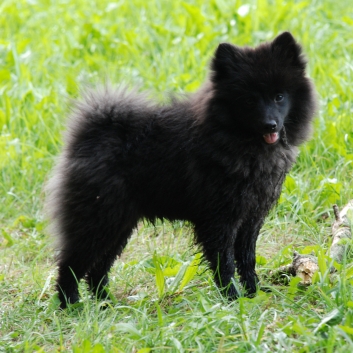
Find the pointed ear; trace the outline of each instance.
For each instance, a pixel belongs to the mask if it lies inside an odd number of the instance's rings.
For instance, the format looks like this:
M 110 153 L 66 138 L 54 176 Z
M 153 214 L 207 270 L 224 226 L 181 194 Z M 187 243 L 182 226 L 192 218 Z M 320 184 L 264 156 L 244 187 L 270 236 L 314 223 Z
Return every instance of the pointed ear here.
M 221 43 L 216 50 L 211 64 L 211 68 L 214 73 L 213 78 L 214 81 L 220 80 L 231 77 L 233 73 L 237 70 L 237 66 L 238 66 L 242 59 L 241 49 L 231 44 L 227 43 Z
M 224 60 L 231 59 L 233 58 L 237 48 L 233 45 L 228 43 L 220 43 L 218 47 L 215 52 L 215 54 L 214 56 L 216 60 Z
M 278 58 L 284 60 L 292 65 L 304 70 L 306 66 L 306 61 L 302 54 L 302 49 L 300 45 L 296 42 L 294 38 L 290 32 L 284 32 L 275 38 L 271 44 L 272 50 Z

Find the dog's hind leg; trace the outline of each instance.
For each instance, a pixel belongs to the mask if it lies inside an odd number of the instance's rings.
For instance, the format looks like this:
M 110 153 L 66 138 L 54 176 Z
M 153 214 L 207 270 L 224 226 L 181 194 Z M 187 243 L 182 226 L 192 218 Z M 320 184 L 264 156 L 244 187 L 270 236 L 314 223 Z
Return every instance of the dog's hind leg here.
M 114 243 L 115 239 L 108 243 L 109 247 L 99 255 L 97 254 L 95 263 L 93 265 L 87 273 L 85 279 L 89 287 L 93 294 L 97 295 L 98 298 L 103 299 L 108 298 L 108 291 L 106 290 L 109 280 L 108 273 L 115 260 L 117 256 L 120 256 L 127 243 L 128 239 L 132 232 L 132 226 L 131 229 L 127 231 L 120 233 L 117 238 L 119 242 L 115 242 Z
M 67 303 L 73 303 L 77 302 L 79 298 L 78 291 L 78 281 L 84 277 L 92 292 L 102 298 L 107 297 L 107 293 L 104 288 L 108 283 L 108 272 L 117 256 L 120 255 L 127 243 L 128 239 L 132 232 L 133 226 L 128 228 L 124 225 L 125 232 L 121 230 L 107 226 L 99 230 L 96 228 L 91 228 L 91 234 L 85 233 L 86 238 L 80 237 L 74 237 L 65 243 L 61 251 L 58 263 L 59 270 L 58 273 L 57 288 L 62 308 L 65 308 Z M 108 218 L 106 223 L 109 224 Z
M 84 276 L 92 291 L 99 294 L 99 287 L 103 288 L 108 282 L 107 274 L 115 259 L 122 251 L 138 220 L 134 205 L 119 193 L 114 193 L 111 189 L 109 193 L 102 194 L 98 198 L 87 195 L 91 198 L 87 200 L 77 191 L 75 197 L 67 197 L 61 205 L 60 232 L 61 236 L 60 253 L 58 260 L 58 273 L 57 288 L 62 309 L 68 303 L 73 303 L 79 300 L 78 283 Z
M 93 259 L 93 254 L 90 248 L 81 249 L 83 248 L 76 249 L 62 248 L 58 263 L 58 275 L 56 287 L 59 294 L 59 298 L 61 303 L 61 308 L 65 308 L 68 303 L 74 303 L 79 300 L 78 285 L 79 280 L 83 278 Z

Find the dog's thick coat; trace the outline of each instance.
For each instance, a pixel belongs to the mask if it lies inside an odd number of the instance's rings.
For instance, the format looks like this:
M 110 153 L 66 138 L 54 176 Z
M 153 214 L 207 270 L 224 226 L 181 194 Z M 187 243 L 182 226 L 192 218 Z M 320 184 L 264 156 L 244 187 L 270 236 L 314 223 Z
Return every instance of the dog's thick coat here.
M 58 271 L 57 289 L 63 307 L 78 300 L 77 280 L 84 278 L 94 293 L 107 284 L 109 270 L 117 256 L 121 254 L 133 229 L 141 218 L 152 220 L 159 218 L 188 220 L 194 224 L 196 243 L 200 245 L 218 284 L 232 299 L 238 295 L 232 281 L 236 268 L 242 282 L 249 294 L 256 292 L 257 277 L 255 271 L 255 247 L 258 234 L 266 216 L 279 197 L 283 182 L 297 155 L 297 146 L 308 138 L 316 104 L 314 89 L 310 81 L 305 75 L 306 62 L 301 53 L 301 49 L 290 33 L 284 32 L 272 41 L 254 48 L 240 48 L 226 43 L 220 44 L 212 61 L 210 79 L 198 92 L 188 98 L 172 100 L 168 105 L 153 104 L 143 95 L 123 90 L 103 89 L 86 93 L 83 101 L 77 102 L 68 124 L 64 150 L 48 184 L 47 207 L 52 224 L 52 230 L 58 237 Z

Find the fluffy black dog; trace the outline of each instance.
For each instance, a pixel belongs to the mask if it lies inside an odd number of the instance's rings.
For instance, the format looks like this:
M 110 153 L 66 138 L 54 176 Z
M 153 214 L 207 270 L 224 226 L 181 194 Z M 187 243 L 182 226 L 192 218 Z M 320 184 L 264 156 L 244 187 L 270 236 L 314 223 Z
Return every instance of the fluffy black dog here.
M 283 182 L 297 155 L 297 146 L 309 137 L 316 105 L 315 92 L 310 80 L 305 76 L 306 62 L 298 45 L 290 33 L 284 32 L 272 41 L 254 48 L 241 48 L 225 43 L 219 45 L 212 60 L 210 79 L 198 92 L 188 98 L 174 99 L 167 105 L 152 103 L 143 95 L 123 90 L 114 91 L 108 88 L 87 92 L 83 101 L 77 102 L 68 124 L 65 147 L 48 186 L 48 209 L 52 224 L 52 230 L 58 237 L 59 256 L 58 260 L 59 272 L 57 286 L 62 307 L 79 299 L 77 281 L 84 278 L 93 292 L 104 296 L 110 267 L 123 250 L 133 229 L 142 217 L 152 221 L 157 218 L 170 220 L 183 219 L 193 223 L 196 243 L 200 245 L 218 284 L 230 298 L 237 298 L 237 291 L 232 281 L 236 269 L 248 294 L 256 293 L 257 279 L 255 271 L 255 248 L 258 234 L 266 216 L 279 197 Z

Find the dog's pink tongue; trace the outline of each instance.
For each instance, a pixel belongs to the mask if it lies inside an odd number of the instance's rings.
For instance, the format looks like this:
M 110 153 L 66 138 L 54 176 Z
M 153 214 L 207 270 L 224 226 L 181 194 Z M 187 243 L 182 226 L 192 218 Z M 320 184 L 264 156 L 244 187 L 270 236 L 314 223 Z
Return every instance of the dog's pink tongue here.
M 275 143 L 278 139 L 278 133 L 276 132 L 274 133 L 272 133 L 264 134 L 263 137 L 266 143 L 271 144 Z

